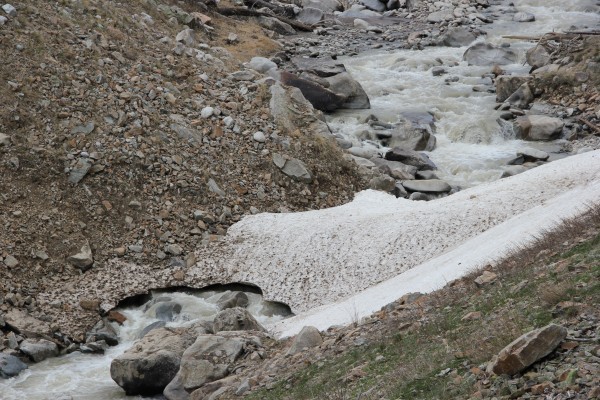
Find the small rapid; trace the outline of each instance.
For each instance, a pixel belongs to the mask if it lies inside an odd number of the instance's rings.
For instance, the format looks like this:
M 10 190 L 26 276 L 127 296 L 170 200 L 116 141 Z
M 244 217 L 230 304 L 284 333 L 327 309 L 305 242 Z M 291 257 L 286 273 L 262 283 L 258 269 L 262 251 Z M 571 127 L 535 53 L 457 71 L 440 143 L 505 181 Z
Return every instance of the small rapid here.
M 229 290 L 203 290 L 182 292 L 154 292 L 150 300 L 139 306 L 132 306 L 115 309 L 126 318 L 122 325 L 112 322 L 111 326 L 118 332 L 119 344 L 106 350 L 104 354 L 85 354 L 78 351 L 59 357 L 47 359 L 31 366 L 15 378 L 0 381 L 0 399 L 5 400 L 37 400 L 132 399 L 143 399 L 139 396 L 126 396 L 124 391 L 110 378 L 110 366 L 113 359 L 129 349 L 147 327 L 162 320 L 157 317 L 157 307 L 165 300 L 181 306 L 181 310 L 166 323 L 165 327 L 186 327 L 200 321 L 212 321 L 220 309 L 218 303 L 222 296 L 229 294 Z M 264 301 L 260 294 L 245 291 L 248 301 L 247 309 L 261 325 L 269 325 L 290 316 L 289 308 L 281 304 Z
M 469 66 L 462 57 L 468 46 L 459 48 L 445 47 L 428 47 L 422 50 L 403 50 L 381 53 L 369 53 L 341 59 L 347 69 L 361 84 L 371 99 L 371 110 L 350 110 L 338 111 L 330 116 L 328 122 L 334 133 L 358 146 L 385 151 L 385 147 L 370 138 L 365 139 L 365 132 L 369 131 L 368 116 L 373 115 L 383 123 L 398 123 L 400 114 L 413 113 L 430 113 L 435 119 L 437 147 L 427 154 L 438 167 L 437 176 L 454 186 L 468 187 L 499 179 L 504 171 L 503 167 L 522 149 L 533 147 L 553 154 L 550 160 L 560 157 L 561 140 L 545 143 L 516 140 L 509 122 L 499 122 L 501 113 L 495 110 L 495 95 L 492 91 L 491 67 Z M 509 74 L 526 75 L 530 67 L 525 64 L 525 52 L 535 43 L 506 37 L 536 37 L 552 31 L 567 31 L 574 29 L 597 28 L 600 24 L 599 8 L 593 1 L 535 0 L 514 0 L 514 7 L 502 6 L 493 12 L 498 16 L 494 23 L 483 27 L 488 33 L 475 41 L 508 46 L 519 55 L 517 63 L 501 67 Z M 515 11 L 535 14 L 535 21 L 522 23 L 512 21 Z M 433 68 L 443 66 L 445 74 L 434 76 Z

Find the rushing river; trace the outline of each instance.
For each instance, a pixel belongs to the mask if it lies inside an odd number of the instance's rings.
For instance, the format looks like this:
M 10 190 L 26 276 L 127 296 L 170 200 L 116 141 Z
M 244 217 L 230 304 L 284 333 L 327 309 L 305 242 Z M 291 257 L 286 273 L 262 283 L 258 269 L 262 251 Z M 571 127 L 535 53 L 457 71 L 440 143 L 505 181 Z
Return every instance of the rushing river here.
M 428 155 L 439 167 L 438 175 L 449 183 L 465 187 L 497 179 L 503 172 L 502 166 L 520 149 L 534 145 L 513 139 L 511 130 L 504 129 L 496 122 L 500 113 L 495 111 L 495 94 L 473 91 L 474 86 L 485 84 L 482 75 L 490 72 L 490 68 L 468 66 L 461 59 L 466 48 L 429 47 L 421 51 L 406 50 L 358 56 L 342 60 L 354 77 L 359 80 L 371 98 L 372 109 L 364 112 L 348 111 L 335 114 L 329 122 L 335 131 L 360 144 L 356 134 L 368 126 L 359 122 L 364 115 L 375 114 L 381 121 L 394 122 L 400 112 L 427 111 L 433 113 L 436 119 L 437 148 Z M 143 306 L 119 310 L 128 318 L 122 327 L 115 325 L 120 337 L 120 345 L 111 348 L 103 355 L 90 355 L 77 352 L 35 364 L 15 378 L 0 381 L 0 400 L 88 399 L 101 400 L 126 398 L 125 393 L 111 380 L 109 371 L 111 360 L 129 348 L 142 329 L 156 320 L 152 313 L 145 312 Z M 513 0 L 516 9 L 535 14 L 536 22 L 518 23 L 511 21 L 513 14 L 500 12 L 509 8 L 501 6 L 498 21 L 483 27 L 488 33 L 486 41 L 497 44 L 507 42 L 522 55 L 519 64 L 504 67 L 510 72 L 527 73 L 528 67 L 523 65 L 524 53 L 532 44 L 501 38 L 505 35 L 535 36 L 552 31 L 565 31 L 571 28 L 597 28 L 600 22 L 596 1 L 580 0 Z M 223 292 L 212 291 L 192 294 L 175 293 L 167 294 L 183 306 L 181 313 L 167 326 L 183 326 L 197 320 L 212 320 L 218 310 L 216 303 Z M 285 317 L 283 312 L 273 314 L 273 305 L 263 302 L 260 295 L 247 292 L 250 302 L 248 309 L 264 326 Z M 431 68 L 440 65 L 436 59 L 441 59 L 448 73 L 441 76 L 432 76 Z M 555 143 L 534 146 L 551 152 L 560 146 Z M 446 84 L 445 79 L 452 76 L 458 77 L 456 82 Z
M 7 380 L 0 380 L 0 400 L 85 400 L 142 399 L 138 396 L 126 396 L 124 391 L 110 378 L 110 366 L 112 359 L 129 349 L 145 327 L 158 321 L 156 317 L 156 305 L 149 307 L 152 300 L 141 306 L 118 309 L 127 319 L 122 326 L 112 323 L 119 336 L 120 344 L 110 348 L 103 354 L 85 354 L 74 352 L 63 357 L 51 358 L 37 364 L 32 365 L 15 378 Z M 198 321 L 212 321 L 219 310 L 217 302 L 228 291 L 193 291 L 195 292 L 155 293 L 152 298 L 168 296 L 170 301 L 182 305 L 181 311 L 165 326 L 170 327 L 186 326 Z M 263 301 L 260 294 L 245 292 L 248 298 L 247 310 L 264 326 L 290 316 L 286 307 L 279 304 Z
M 472 90 L 475 86 L 484 87 L 491 83 L 490 78 L 481 78 L 491 72 L 491 67 L 468 66 L 462 57 L 467 48 L 428 47 L 420 51 L 410 50 L 366 54 L 341 60 L 353 76 L 361 83 L 371 100 L 372 109 L 363 111 L 348 110 L 336 113 L 328 121 L 334 132 L 353 141 L 354 145 L 376 147 L 371 143 L 362 141 L 361 137 L 370 127 L 364 120 L 371 113 L 384 123 L 396 123 L 400 113 L 413 112 L 429 112 L 435 116 L 437 148 L 428 154 L 440 170 L 435 172 L 440 178 L 456 186 L 467 187 L 499 179 L 504 171 L 503 166 L 516 155 L 518 150 L 528 147 L 534 147 L 551 153 L 560 149 L 560 140 L 553 143 L 535 143 L 516 140 L 509 124 L 502 126 L 497 122 L 501 112 L 494 110 L 496 94 Z M 595 1 L 581 0 L 514 0 L 515 7 L 502 6 L 496 13 L 499 17 L 495 23 L 481 27 L 489 34 L 478 39 L 498 45 L 507 44 L 520 55 L 518 63 L 502 67 L 509 73 L 526 75 L 530 67 L 525 64 L 525 52 L 534 43 L 507 39 L 502 36 L 514 35 L 535 37 L 552 31 L 563 32 L 571 29 L 598 28 L 600 24 L 599 8 Z M 535 14 L 535 22 L 512 22 L 513 13 L 504 11 L 514 9 Z M 447 73 L 440 76 L 433 76 L 432 68 L 440 65 L 440 59 Z M 457 81 L 445 82 L 450 77 Z

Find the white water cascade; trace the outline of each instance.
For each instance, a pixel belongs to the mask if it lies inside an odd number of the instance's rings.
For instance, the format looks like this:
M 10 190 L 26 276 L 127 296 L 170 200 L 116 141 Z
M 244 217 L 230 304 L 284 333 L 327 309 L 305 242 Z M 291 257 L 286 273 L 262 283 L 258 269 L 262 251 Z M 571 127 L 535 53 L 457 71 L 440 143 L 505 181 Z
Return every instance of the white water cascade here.
M 439 169 L 436 173 L 438 177 L 456 186 L 467 187 L 499 179 L 504 171 L 502 167 L 515 156 L 518 150 L 529 147 L 533 147 L 552 153 L 561 149 L 561 142 L 545 143 L 526 142 L 514 139 L 512 129 L 500 126 L 497 121 L 501 113 L 494 110 L 496 94 L 474 91 L 472 87 L 490 83 L 490 78 L 481 77 L 491 71 L 491 67 L 468 66 L 462 57 L 467 48 L 429 47 L 419 51 L 407 50 L 379 53 L 372 53 L 341 59 L 350 73 L 359 81 L 371 99 L 371 110 L 345 110 L 333 114 L 328 122 L 334 133 L 352 141 L 355 146 L 378 147 L 377 143 L 365 143 L 359 138 L 369 127 L 364 118 L 372 113 L 383 123 L 396 123 L 401 112 L 429 112 L 435 116 L 437 148 L 427 153 Z M 581 0 L 514 0 L 516 10 L 532 13 L 537 19 L 533 22 L 521 23 L 512 21 L 513 13 L 501 13 L 506 7 L 500 7 L 499 19 L 492 24 L 482 27 L 489 33 L 476 41 L 485 41 L 495 44 L 509 44 L 520 56 L 518 64 L 503 66 L 505 72 L 526 75 L 530 67 L 525 64 L 525 52 L 533 43 L 507 39 L 502 36 L 514 35 L 535 37 L 552 31 L 563 32 L 572 29 L 598 28 L 600 24 L 600 8 L 593 1 Z M 448 74 L 433 77 L 432 68 L 440 65 L 440 59 Z M 454 82 L 445 82 L 448 77 L 453 77 Z M 553 154 L 551 160 L 561 156 Z
M 15 378 L 0 381 L 0 400 L 84 400 L 143 399 L 138 396 L 126 396 L 124 391 L 110 378 L 110 362 L 131 347 L 144 328 L 158 321 L 154 313 L 155 307 L 147 307 L 143 305 L 136 307 L 125 307 L 117 310 L 127 318 L 122 327 L 115 323 L 110 323 L 119 334 L 119 345 L 110 348 L 103 354 L 83 354 L 77 351 L 61 357 L 51 358 L 31 366 Z M 181 311 L 171 321 L 167 322 L 166 327 L 184 327 L 198 321 L 212 321 L 215 315 L 220 311 L 217 302 L 228 291 L 208 291 L 157 293 L 152 297 L 168 296 L 171 301 L 181 305 Z M 265 302 L 260 294 L 245 292 L 249 300 L 247 310 L 263 325 L 268 325 L 281 320 L 290 315 L 286 307 L 277 303 Z

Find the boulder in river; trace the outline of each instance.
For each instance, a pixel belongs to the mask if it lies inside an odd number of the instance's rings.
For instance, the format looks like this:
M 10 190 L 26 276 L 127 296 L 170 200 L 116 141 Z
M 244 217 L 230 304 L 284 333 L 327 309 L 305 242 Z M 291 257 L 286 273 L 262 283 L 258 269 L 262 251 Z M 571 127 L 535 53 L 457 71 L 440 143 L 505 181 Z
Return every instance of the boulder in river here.
M 506 102 L 512 106 L 520 109 L 524 109 L 528 107 L 534 99 L 533 93 L 528 83 L 523 83 L 517 90 L 506 99 Z
M 4 353 L 0 353 L 0 379 L 6 379 L 17 376 L 23 370 L 29 367 L 17 357 Z
M 534 69 L 538 69 L 549 64 L 551 60 L 551 57 L 546 48 L 540 45 L 537 45 L 527 50 L 526 55 L 526 59 L 528 64 Z
M 516 63 L 518 60 L 518 54 L 508 48 L 495 46 L 488 43 L 477 43 L 467 49 L 462 58 L 470 65 L 483 66 L 506 65 Z
M 44 339 L 25 339 L 20 345 L 20 351 L 24 354 L 28 356 L 33 362 L 39 362 L 51 357 L 56 357 L 59 353 L 58 346 L 54 342 Z
M 115 330 L 105 317 L 102 320 L 98 321 L 90 331 L 86 333 L 86 342 L 93 342 L 103 340 L 110 346 L 114 346 L 118 344 L 118 336 Z
M 398 161 L 404 164 L 415 166 L 419 170 L 433 170 L 437 169 L 434 163 L 424 154 L 415 151 L 409 150 L 404 149 L 399 147 L 395 147 L 387 152 L 385 155 L 386 160 L 394 161 Z
M 123 354 L 115 358 L 111 363 L 110 371 L 111 377 L 118 385 L 124 389 L 127 395 L 141 395 L 148 396 L 160 394 L 176 375 L 180 367 L 181 357 L 186 349 L 194 343 L 195 337 L 185 329 L 179 328 L 160 328 L 151 331 Z
M 555 139 L 560 136 L 565 123 L 559 118 L 540 115 L 526 115 L 517 118 L 514 123 L 514 128 L 518 138 L 525 140 L 538 141 L 547 141 Z
M 495 79 L 496 91 L 496 101 L 501 103 L 507 99 L 521 87 L 525 83 L 529 82 L 533 79 L 528 76 L 502 75 L 500 75 Z
M 417 174 L 417 167 L 411 165 L 407 165 L 397 161 L 393 161 L 377 157 L 371 158 L 371 160 L 374 164 L 380 168 L 384 166 L 389 169 L 389 175 L 395 179 L 404 180 L 410 180 L 415 179 L 415 175 Z
M 342 98 L 343 102 L 339 108 L 346 109 L 367 109 L 371 108 L 370 101 L 368 96 L 359 82 L 354 79 L 349 73 L 344 72 L 324 79 L 329 83 L 328 89 Z
M 244 308 L 237 307 L 223 310 L 216 315 L 213 321 L 213 331 L 216 333 L 224 331 L 239 331 L 246 330 L 259 331 L 263 332 L 266 331 L 254 317 Z
M 169 301 L 167 302 L 160 302 L 153 306 L 154 313 L 156 318 L 162 321 L 169 322 L 174 320 L 176 316 L 181 312 L 182 308 L 181 304 L 173 301 Z
M 236 291 L 232 291 L 222 295 L 217 302 L 217 307 L 221 310 L 238 307 L 245 308 L 248 306 L 249 302 L 248 296 L 244 292 Z
M 438 45 L 442 46 L 455 47 L 461 47 L 466 46 L 473 42 L 477 37 L 474 33 L 463 27 L 454 27 L 448 29 L 440 38 L 438 41 Z
M 535 15 L 531 13 L 525 12 L 516 12 L 513 17 L 513 21 L 520 22 L 531 22 L 535 21 Z

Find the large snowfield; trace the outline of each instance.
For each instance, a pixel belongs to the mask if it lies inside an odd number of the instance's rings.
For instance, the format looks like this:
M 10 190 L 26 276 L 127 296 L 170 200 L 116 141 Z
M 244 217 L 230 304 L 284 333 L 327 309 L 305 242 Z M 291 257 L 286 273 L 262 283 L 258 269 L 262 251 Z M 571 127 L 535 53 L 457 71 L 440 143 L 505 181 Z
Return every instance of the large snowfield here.
M 360 192 L 351 203 L 331 209 L 290 214 L 261 214 L 245 218 L 230 229 L 227 238 L 228 256 L 224 263 L 233 281 L 253 283 L 261 287 L 266 298 L 287 303 L 298 315 L 270 327 L 279 336 L 291 336 L 308 324 L 323 330 L 335 324 L 346 324 L 370 314 L 407 293 L 432 291 L 478 267 L 501 257 L 517 245 L 523 245 L 564 218 L 580 214 L 594 202 L 600 202 L 600 150 L 566 158 L 538 167 L 516 176 L 468 189 L 448 197 L 428 202 L 416 202 L 373 191 Z

